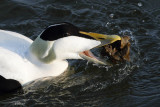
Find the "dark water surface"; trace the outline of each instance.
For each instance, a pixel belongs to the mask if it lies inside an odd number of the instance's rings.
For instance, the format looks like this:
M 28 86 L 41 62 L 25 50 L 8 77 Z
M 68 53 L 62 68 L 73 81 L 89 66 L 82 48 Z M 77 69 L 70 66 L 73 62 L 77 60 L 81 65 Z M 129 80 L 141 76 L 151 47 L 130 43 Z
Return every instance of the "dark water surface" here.
M 129 35 L 131 38 L 131 61 L 117 64 L 112 67 L 106 66 L 98 66 L 83 60 L 70 60 L 70 67 L 68 71 L 57 78 L 49 77 L 42 81 L 36 81 L 23 87 L 23 92 L 20 91 L 2 96 L 0 96 L 0 106 L 12 106 L 16 105 L 27 106 L 52 106 L 56 107 L 63 106 L 70 106 L 87 107 L 89 106 L 96 107 L 159 107 L 160 105 L 160 29 L 160 0 L 88 0 L 19 0 L 0 0 L 0 29 L 15 31 L 25 35 L 34 40 L 41 31 L 49 25 L 60 22 L 70 22 L 78 26 L 83 30 L 107 34 Z

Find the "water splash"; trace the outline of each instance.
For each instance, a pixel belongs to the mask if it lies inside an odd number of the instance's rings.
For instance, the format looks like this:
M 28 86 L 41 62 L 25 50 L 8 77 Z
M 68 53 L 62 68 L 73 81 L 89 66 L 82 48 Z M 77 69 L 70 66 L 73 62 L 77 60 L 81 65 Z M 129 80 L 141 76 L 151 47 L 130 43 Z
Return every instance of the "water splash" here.
M 137 5 L 140 7 L 144 6 L 143 5 L 140 1 Z

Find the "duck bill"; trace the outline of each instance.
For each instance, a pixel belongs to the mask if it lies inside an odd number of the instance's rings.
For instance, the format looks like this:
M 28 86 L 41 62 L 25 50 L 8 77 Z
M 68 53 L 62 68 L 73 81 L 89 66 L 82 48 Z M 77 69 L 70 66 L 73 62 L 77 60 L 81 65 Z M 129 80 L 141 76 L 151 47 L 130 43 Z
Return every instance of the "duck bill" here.
M 80 57 L 82 57 L 84 59 L 88 60 L 89 62 L 93 62 L 99 64 L 106 65 L 106 62 L 105 62 L 101 60 L 97 57 L 93 55 L 93 53 L 89 50 L 85 51 L 84 51 L 80 53 L 79 52 Z
M 86 32 L 80 31 L 79 33 L 89 36 L 101 42 L 101 44 L 95 47 L 101 47 L 112 43 L 118 40 L 121 40 L 121 37 L 117 35 L 107 35 L 96 33 L 90 32 Z
M 79 33 L 89 36 L 101 42 L 101 44 L 97 46 L 92 48 L 92 49 L 95 48 L 101 47 L 112 43 L 118 40 L 121 40 L 121 37 L 117 35 L 107 35 L 96 33 L 90 32 L 86 32 L 80 31 Z M 106 64 L 108 63 L 101 60 L 95 56 L 93 55 L 91 51 L 87 50 L 87 51 L 82 52 L 79 54 L 82 58 L 92 62 L 104 65 L 108 65 Z

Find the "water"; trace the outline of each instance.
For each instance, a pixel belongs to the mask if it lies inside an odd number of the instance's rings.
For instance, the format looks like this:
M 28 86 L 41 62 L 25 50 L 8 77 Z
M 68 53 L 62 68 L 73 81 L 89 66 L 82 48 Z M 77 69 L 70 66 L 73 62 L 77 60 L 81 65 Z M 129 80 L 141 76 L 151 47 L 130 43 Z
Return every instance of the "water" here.
M 159 55 L 160 51 L 160 1 L 158 0 L 91 0 L 67 0 L 63 1 L 55 0 L 0 0 L 0 28 L 18 32 L 25 35 L 34 40 L 41 31 L 49 25 L 60 22 L 69 22 L 79 26 L 82 30 L 101 33 L 110 34 L 129 35 L 131 38 L 131 61 L 117 64 L 112 67 L 95 65 L 82 60 L 69 60 L 70 66 L 67 72 L 60 76 L 55 78 L 51 77 L 42 80 L 38 80 L 28 84 L 23 87 L 23 90 L 5 95 L 0 96 L 0 106 L 12 106 L 16 105 L 27 106 L 75 106 L 82 107 L 87 106 L 98 107 L 96 106 L 105 107 L 133 107 L 137 106 L 142 107 L 158 107 L 160 103 L 160 59 Z

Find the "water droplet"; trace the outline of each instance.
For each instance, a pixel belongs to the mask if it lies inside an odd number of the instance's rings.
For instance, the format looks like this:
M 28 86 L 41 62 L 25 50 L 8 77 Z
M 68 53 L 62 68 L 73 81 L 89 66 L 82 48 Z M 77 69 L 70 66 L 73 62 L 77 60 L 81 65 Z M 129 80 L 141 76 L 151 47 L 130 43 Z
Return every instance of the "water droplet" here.
M 142 5 L 141 1 L 140 3 L 139 1 L 138 6 L 141 7 Z
M 95 7 L 91 6 L 92 9 Z
M 105 26 L 106 27 L 108 27 L 110 24 L 110 22 L 107 22 Z
M 133 35 L 131 30 L 121 30 L 119 33 L 119 34 L 126 35 Z
M 114 14 L 110 14 L 109 17 L 112 18 L 114 17 Z

